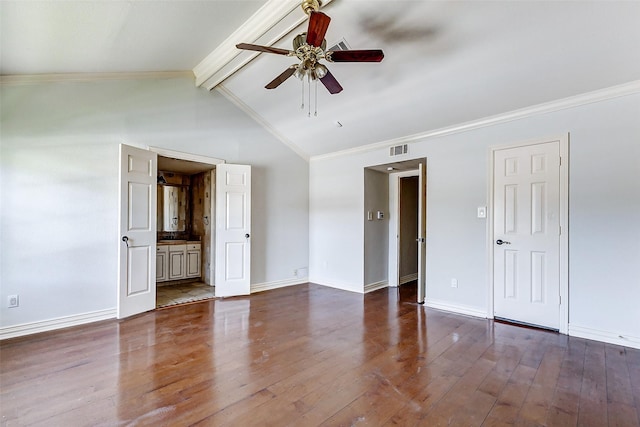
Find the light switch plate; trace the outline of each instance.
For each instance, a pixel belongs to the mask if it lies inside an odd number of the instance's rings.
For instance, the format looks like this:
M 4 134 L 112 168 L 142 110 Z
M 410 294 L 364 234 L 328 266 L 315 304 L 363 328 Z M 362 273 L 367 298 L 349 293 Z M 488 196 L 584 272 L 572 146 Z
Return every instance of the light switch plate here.
M 482 206 L 477 208 L 477 218 L 486 218 L 487 214 L 487 212 L 486 207 Z

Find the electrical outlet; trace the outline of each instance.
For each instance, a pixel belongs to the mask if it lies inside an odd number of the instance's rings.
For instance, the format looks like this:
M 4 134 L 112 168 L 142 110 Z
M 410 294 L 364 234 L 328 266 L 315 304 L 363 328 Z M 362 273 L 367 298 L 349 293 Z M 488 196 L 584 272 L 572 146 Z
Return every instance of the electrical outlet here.
M 14 308 L 19 306 L 19 296 L 17 295 L 9 295 L 7 298 L 7 304 L 8 308 Z
M 296 277 L 298 276 L 298 271 L 299 270 L 295 269 L 293 271 L 293 276 Z
M 452 278 L 451 281 L 451 287 L 453 288 L 457 288 L 458 286 L 458 280 L 454 278 Z

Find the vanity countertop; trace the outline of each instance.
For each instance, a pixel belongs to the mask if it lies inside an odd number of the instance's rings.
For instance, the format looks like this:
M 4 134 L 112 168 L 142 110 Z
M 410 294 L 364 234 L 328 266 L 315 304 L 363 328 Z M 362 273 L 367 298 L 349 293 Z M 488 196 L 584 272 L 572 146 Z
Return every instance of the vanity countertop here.
M 160 240 L 156 242 L 159 245 L 172 245 L 191 244 L 199 244 L 202 242 L 195 240 Z

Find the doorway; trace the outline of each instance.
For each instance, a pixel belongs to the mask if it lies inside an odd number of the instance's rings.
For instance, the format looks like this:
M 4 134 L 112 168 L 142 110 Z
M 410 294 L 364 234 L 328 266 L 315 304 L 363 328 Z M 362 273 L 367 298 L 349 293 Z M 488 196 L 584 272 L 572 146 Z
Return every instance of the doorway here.
M 146 149 L 120 144 L 119 161 L 119 216 L 118 227 L 120 234 L 118 250 L 117 315 L 119 319 L 154 309 L 156 305 L 156 276 L 167 273 L 170 280 L 182 278 L 182 271 L 186 270 L 195 277 L 201 276 L 199 256 L 209 263 L 206 269 L 215 287 L 215 296 L 250 295 L 251 245 L 251 165 L 227 164 L 222 160 L 151 147 Z M 156 261 L 161 251 L 158 244 L 157 215 L 158 171 L 158 155 L 178 161 L 183 160 L 207 164 L 209 169 L 215 167 L 215 180 L 211 172 L 211 216 L 208 220 L 211 225 L 210 238 L 205 239 L 211 250 L 202 257 L 200 241 L 193 243 L 186 239 L 178 244 L 170 237 L 167 243 L 172 243 L 185 247 L 175 247 L 165 252 L 167 263 L 176 264 L 175 272 L 163 265 L 159 269 Z M 175 225 L 180 223 L 180 219 L 174 215 L 179 206 L 162 213 Z M 171 197 L 180 198 L 180 191 L 171 191 Z M 214 209 L 214 200 L 219 209 Z
M 556 330 L 566 335 L 568 328 L 568 134 L 566 136 L 491 148 L 490 187 L 490 270 L 491 278 L 490 317 Z
M 407 252 L 408 257 L 413 257 L 412 252 L 417 251 L 417 302 L 423 304 L 426 298 L 426 202 L 427 189 L 426 168 L 426 158 L 396 163 L 389 177 L 390 211 L 394 219 L 390 222 L 389 231 L 389 280 L 390 286 L 399 286 L 403 283 L 412 280 L 411 272 L 401 273 L 402 256 L 403 246 L 409 246 L 412 240 L 415 249 Z M 411 234 L 415 228 L 407 225 L 402 217 L 401 196 L 401 183 L 404 178 L 412 178 L 417 179 L 417 205 L 414 200 L 416 194 L 408 189 L 409 193 L 405 193 L 405 202 L 417 208 L 417 232 L 412 236 Z M 414 214 L 406 211 L 408 221 L 413 222 Z M 402 229 L 406 225 L 406 235 L 402 236 Z M 410 266 L 410 258 L 407 262 Z
M 210 163 L 197 162 L 159 155 L 157 159 L 158 167 L 156 240 L 156 309 L 214 298 L 215 294 L 211 272 L 210 256 L 212 249 L 213 227 L 212 223 L 214 204 L 212 190 L 215 179 L 215 167 Z
M 424 303 L 426 292 L 425 267 L 426 261 L 426 158 L 421 158 L 378 165 L 365 168 L 364 235 L 365 246 L 364 261 L 364 291 L 368 292 L 383 287 L 396 287 L 415 280 L 417 288 L 416 294 L 419 303 Z M 417 220 L 417 227 L 406 227 L 404 237 L 401 228 L 406 222 L 414 222 L 412 218 L 401 219 L 400 193 L 401 178 L 414 177 L 417 181 L 417 186 L 413 188 L 417 194 L 413 196 L 413 205 L 417 211 L 411 216 Z M 401 257 L 413 257 L 415 263 L 409 261 L 403 269 L 402 281 L 401 279 Z M 407 250 L 403 256 L 402 252 L 404 245 L 413 245 L 413 249 Z M 379 237 L 381 225 L 387 234 L 384 239 Z M 415 268 L 417 264 L 417 271 L 405 273 L 405 269 Z M 411 204 L 412 197 L 407 198 Z M 375 277 L 372 273 L 378 273 Z
M 417 281 L 418 277 L 418 248 L 416 244 L 416 239 L 418 235 L 419 211 L 419 178 L 417 170 L 414 175 L 400 177 L 399 181 L 399 210 L 398 214 L 399 222 L 398 244 L 399 284 L 401 286 L 410 282 Z

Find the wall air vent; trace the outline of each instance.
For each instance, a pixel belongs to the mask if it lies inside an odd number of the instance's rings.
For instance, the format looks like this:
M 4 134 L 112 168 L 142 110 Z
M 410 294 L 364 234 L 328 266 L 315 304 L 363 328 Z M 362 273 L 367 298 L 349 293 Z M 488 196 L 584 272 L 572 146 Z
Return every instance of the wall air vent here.
M 391 157 L 409 153 L 408 152 L 408 144 L 401 144 L 403 145 L 399 145 L 390 147 L 390 151 L 389 154 Z

